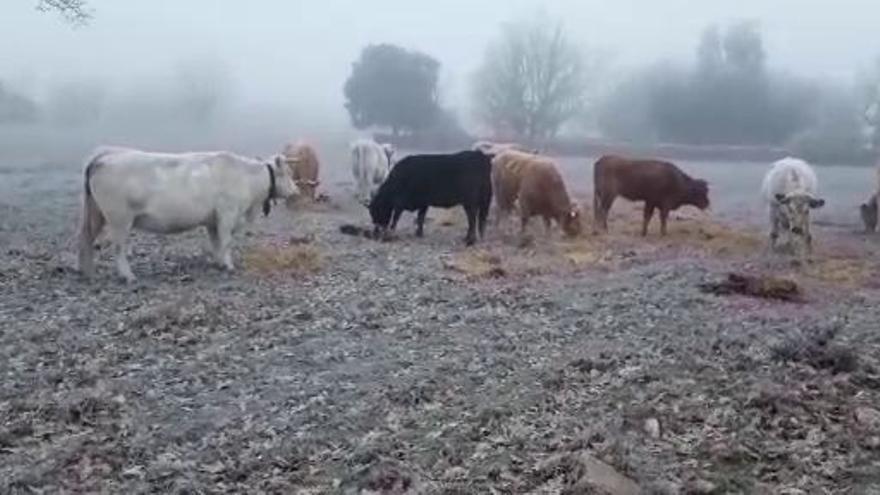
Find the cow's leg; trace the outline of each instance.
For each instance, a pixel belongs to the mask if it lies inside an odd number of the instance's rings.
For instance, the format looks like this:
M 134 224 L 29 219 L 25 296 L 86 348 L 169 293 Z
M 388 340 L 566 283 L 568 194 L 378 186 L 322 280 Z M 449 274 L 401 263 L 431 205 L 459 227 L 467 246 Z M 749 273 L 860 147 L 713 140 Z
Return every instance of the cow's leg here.
M 644 208 L 643 217 L 642 230 L 641 234 L 644 238 L 647 235 L 648 226 L 653 215 L 655 207 L 653 204 L 646 202 Z
M 778 206 L 774 204 L 771 204 L 770 209 L 770 222 L 771 228 L 769 236 L 769 248 L 771 252 L 776 252 L 777 246 L 779 235 L 779 223 Z
M 813 252 L 812 241 L 812 237 L 810 224 L 811 223 L 807 222 L 804 233 L 805 251 L 806 257 L 812 257 Z
M 531 213 L 521 206 L 520 210 L 521 222 L 520 234 L 521 242 L 524 246 L 528 241 L 528 223 L 530 219 Z
M 418 210 L 416 220 L 416 237 L 423 237 L 424 233 L 424 225 L 428 208 L 424 207 Z
M 669 210 L 665 207 L 661 207 L 660 210 L 661 234 L 661 236 L 667 236 L 667 223 L 669 214 Z
M 485 239 L 485 232 L 491 201 L 491 200 L 483 204 L 481 204 L 478 211 L 478 230 L 480 239 Z
M 392 217 L 389 231 L 394 232 L 396 228 L 396 227 L 401 216 L 404 210 L 395 208 L 392 213 Z
M 105 219 L 93 197 L 87 196 L 84 201 L 82 216 L 78 262 L 78 269 L 87 277 L 91 277 L 94 273 L 94 259 L 95 241 L 101 233 L 106 223 Z
M 611 195 L 604 196 L 600 195 L 595 198 L 594 205 L 595 209 L 594 216 L 602 232 L 608 232 L 608 217 L 612 206 L 617 196 Z
M 128 239 L 133 219 L 125 216 L 117 216 L 108 220 L 111 238 L 116 250 L 115 257 L 115 262 L 118 274 L 127 282 L 131 283 L 136 280 L 127 257 L 128 255 Z
M 468 230 L 465 238 L 465 242 L 467 246 L 475 245 L 476 241 L 477 208 L 472 205 L 467 205 L 469 206 L 465 206 L 465 212 L 467 216 L 468 226 Z
M 221 246 L 219 233 L 217 224 L 208 225 L 207 229 L 211 250 L 211 254 L 214 260 L 217 264 L 222 266 L 223 262 L 221 250 Z
M 218 260 L 227 271 L 233 271 L 235 268 L 232 260 L 231 251 L 231 246 L 233 237 L 233 233 L 236 227 L 236 223 L 231 214 L 222 214 L 218 216 L 216 230 L 217 228 L 218 248 Z
M 549 217 L 545 216 L 544 215 L 543 220 L 545 228 L 545 233 L 548 238 L 550 238 L 552 234 L 552 225 L 551 220 Z

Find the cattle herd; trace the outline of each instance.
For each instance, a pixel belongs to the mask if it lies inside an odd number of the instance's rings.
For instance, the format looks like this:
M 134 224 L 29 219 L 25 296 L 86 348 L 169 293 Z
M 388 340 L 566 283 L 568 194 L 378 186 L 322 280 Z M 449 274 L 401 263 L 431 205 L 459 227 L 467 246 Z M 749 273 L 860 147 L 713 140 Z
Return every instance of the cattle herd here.
M 230 249 L 233 237 L 261 211 L 267 216 L 275 199 L 283 199 L 293 208 L 297 199 L 315 200 L 319 179 L 319 159 L 313 147 L 302 142 L 284 147 L 283 152 L 269 160 L 252 159 L 227 152 L 160 153 L 113 147 L 99 147 L 85 163 L 78 267 L 87 277 L 94 273 L 94 243 L 105 227 L 114 245 L 117 273 L 128 282 L 136 279 L 127 260 L 127 241 L 131 228 L 164 235 L 203 227 L 207 230 L 216 262 L 229 271 L 234 269 Z M 510 143 L 477 142 L 472 149 L 449 154 L 414 154 L 395 161 L 395 147 L 362 138 L 351 144 L 351 163 L 356 200 L 368 209 L 372 221 L 374 238 L 384 238 L 393 232 L 403 211 L 416 211 L 416 235 L 422 237 L 428 208 L 462 206 L 467 216 L 466 245 L 472 245 L 483 238 L 493 196 L 495 200 L 495 224 L 500 228 L 513 210 L 519 211 L 521 234 L 525 238 L 531 217 L 541 217 L 549 235 L 554 222 L 570 238 L 583 234 L 583 211 L 571 197 L 554 160 L 538 151 Z M 593 233 L 607 232 L 609 211 L 617 197 L 645 203 L 641 234 L 645 236 L 655 211 L 659 212 L 661 236 L 666 234 L 669 213 L 687 204 L 705 211 L 710 206 L 708 182 L 693 178 L 671 163 L 658 160 L 640 160 L 608 155 L 594 163 Z M 818 195 L 818 178 L 808 163 L 790 157 L 775 162 L 766 173 L 761 191 L 770 213 L 769 247 L 775 251 L 786 247 L 803 261 L 812 251 L 810 212 L 826 203 Z M 876 191 L 860 209 L 867 232 L 876 230 L 880 189 L 880 169 Z

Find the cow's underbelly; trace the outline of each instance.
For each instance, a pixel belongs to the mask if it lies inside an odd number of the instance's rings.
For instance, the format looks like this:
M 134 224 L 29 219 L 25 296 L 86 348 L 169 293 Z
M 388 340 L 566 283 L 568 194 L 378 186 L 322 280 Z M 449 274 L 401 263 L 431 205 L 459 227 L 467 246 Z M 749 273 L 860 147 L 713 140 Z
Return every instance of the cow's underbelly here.
M 411 199 L 402 203 L 401 208 L 407 211 L 412 211 L 427 207 L 450 208 L 456 206 L 463 205 L 464 201 L 461 199 L 447 198 L 426 198 L 422 199 Z
M 200 226 L 206 226 L 214 222 L 216 216 L 213 209 L 194 205 L 178 205 L 170 202 L 155 203 L 135 214 L 133 226 L 137 229 L 153 233 L 168 234 L 182 233 Z

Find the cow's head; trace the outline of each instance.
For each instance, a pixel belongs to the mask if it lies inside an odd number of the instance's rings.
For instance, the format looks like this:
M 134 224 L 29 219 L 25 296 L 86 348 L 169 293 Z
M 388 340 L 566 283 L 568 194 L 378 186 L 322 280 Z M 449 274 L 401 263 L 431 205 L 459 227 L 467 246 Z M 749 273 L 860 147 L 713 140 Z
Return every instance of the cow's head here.
M 863 223 L 864 223 L 866 232 L 871 233 L 876 231 L 878 220 L 878 200 L 877 195 L 873 195 L 866 203 L 860 205 L 860 212 Z
M 565 234 L 570 237 L 576 237 L 580 235 L 583 229 L 580 209 L 576 205 L 572 205 L 569 210 L 562 219 L 561 226 Z
M 824 199 L 814 198 L 809 193 L 792 193 L 788 194 L 776 194 L 775 199 L 779 206 L 783 222 L 791 233 L 795 235 L 803 235 L 809 230 L 810 214 L 810 210 L 821 208 L 825 203 Z
M 274 191 L 270 193 L 270 197 L 284 199 L 301 194 L 299 189 L 293 179 L 293 175 L 290 168 L 281 155 L 277 155 L 268 165 L 272 170 L 274 174 Z
M 314 200 L 316 196 L 316 191 L 321 181 L 315 180 L 304 180 L 296 180 L 295 183 L 303 196 L 308 198 Z
M 390 195 L 390 191 L 384 188 L 380 187 L 377 192 L 373 194 L 367 206 L 374 226 L 374 237 L 378 238 L 386 233 L 391 221 L 393 211 L 393 207 Z
M 707 181 L 699 179 L 691 181 L 688 193 L 687 203 L 688 203 L 702 210 L 706 210 L 710 206 L 709 193 L 709 186 Z

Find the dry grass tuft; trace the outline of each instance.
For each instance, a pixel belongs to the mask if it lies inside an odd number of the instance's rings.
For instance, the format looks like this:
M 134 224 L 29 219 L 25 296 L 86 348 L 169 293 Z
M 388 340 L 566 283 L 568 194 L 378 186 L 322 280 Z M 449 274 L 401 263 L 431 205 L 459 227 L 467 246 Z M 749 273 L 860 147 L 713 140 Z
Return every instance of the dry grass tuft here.
M 455 255 L 443 262 L 445 268 L 464 274 L 470 277 L 479 278 L 487 277 L 492 278 L 505 277 L 508 273 L 501 257 L 484 250 L 478 251 L 470 251 Z
M 851 287 L 861 286 L 875 276 L 875 266 L 869 259 L 859 258 L 824 258 L 819 257 L 807 265 L 801 270 L 804 275 L 822 282 Z
M 258 246 L 248 249 L 243 255 L 244 266 L 247 270 L 265 274 L 270 274 L 282 272 L 303 275 L 315 273 L 320 270 L 322 263 L 322 257 L 320 253 L 314 246 L 300 244 L 298 245 L 276 246 Z

